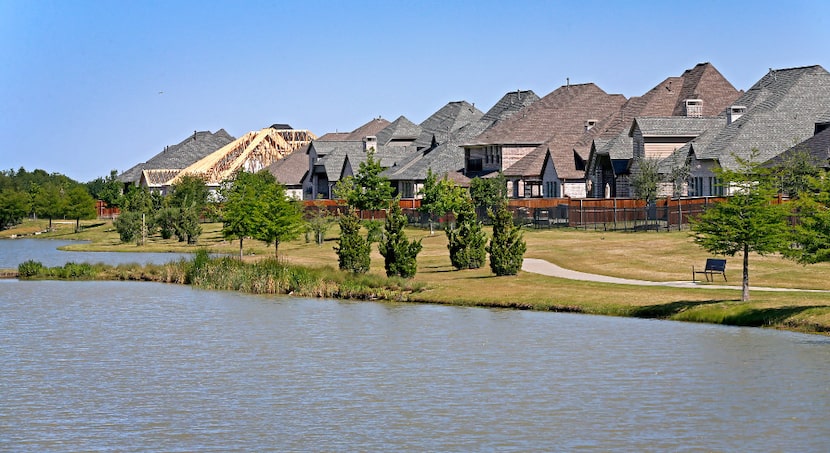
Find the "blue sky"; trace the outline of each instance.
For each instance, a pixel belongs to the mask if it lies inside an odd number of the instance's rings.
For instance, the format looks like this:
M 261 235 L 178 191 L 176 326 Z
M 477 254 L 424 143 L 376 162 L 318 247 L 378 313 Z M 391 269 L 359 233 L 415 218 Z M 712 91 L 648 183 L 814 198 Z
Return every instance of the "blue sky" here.
M 667 77 L 679 75 L 699 62 L 711 62 L 739 89 L 747 89 L 770 69 L 819 64 L 830 70 L 830 3 L 824 0 L 762 1 L 640 1 L 618 2 L 580 1 L 313 1 L 82 1 L 0 0 L 0 169 L 39 168 L 85 182 L 144 161 L 196 131 L 225 129 L 235 137 L 280 122 L 318 134 L 351 130 L 379 115 L 391 121 L 402 114 L 417 124 L 450 101 L 467 100 L 485 112 L 507 91 L 530 88 L 542 97 L 565 83 L 594 82 L 607 92 L 639 96 Z

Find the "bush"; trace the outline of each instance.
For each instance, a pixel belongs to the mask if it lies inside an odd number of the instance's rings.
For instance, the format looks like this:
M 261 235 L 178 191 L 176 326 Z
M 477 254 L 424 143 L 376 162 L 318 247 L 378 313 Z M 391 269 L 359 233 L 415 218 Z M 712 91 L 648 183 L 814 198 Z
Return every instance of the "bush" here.
M 28 260 L 18 265 L 18 271 L 19 277 L 27 278 L 33 277 L 39 275 L 43 271 L 44 267 L 41 262 L 36 261 L 32 260 Z

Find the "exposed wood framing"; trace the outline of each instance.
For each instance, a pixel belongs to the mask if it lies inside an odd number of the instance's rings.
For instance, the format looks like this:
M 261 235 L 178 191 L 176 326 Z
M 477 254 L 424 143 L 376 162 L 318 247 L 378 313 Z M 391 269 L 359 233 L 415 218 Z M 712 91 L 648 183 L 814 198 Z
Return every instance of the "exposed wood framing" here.
M 258 171 L 269 166 L 273 162 L 283 158 L 292 152 L 310 143 L 317 136 L 306 130 L 276 130 L 269 127 L 261 130 L 248 133 L 181 171 L 176 177 L 170 180 L 167 184 L 174 184 L 181 175 L 189 174 L 202 176 L 208 185 L 217 185 L 241 168 L 247 171 Z

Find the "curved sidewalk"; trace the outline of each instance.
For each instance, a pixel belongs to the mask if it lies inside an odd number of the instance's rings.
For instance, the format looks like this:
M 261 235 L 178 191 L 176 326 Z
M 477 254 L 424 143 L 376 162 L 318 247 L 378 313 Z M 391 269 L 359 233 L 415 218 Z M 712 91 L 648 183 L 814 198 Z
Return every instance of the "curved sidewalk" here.
M 522 270 L 533 273 L 566 279 L 607 283 L 647 286 L 654 286 L 707 289 L 723 289 L 742 290 L 741 286 L 704 284 L 703 282 L 678 281 L 660 282 L 620 278 L 582 272 L 566 269 L 544 260 L 529 258 L 523 260 Z M 810 292 L 825 293 L 830 291 L 824 290 L 784 288 L 762 287 L 756 287 L 750 286 L 750 290 L 757 291 L 800 292 Z

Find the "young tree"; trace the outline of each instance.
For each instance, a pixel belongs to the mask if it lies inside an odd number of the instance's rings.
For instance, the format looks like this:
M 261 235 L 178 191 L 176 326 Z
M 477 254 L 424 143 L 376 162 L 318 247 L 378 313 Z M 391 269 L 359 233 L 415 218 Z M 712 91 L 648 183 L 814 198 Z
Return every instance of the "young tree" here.
M 793 228 L 791 240 L 792 246 L 787 248 L 783 252 L 786 257 L 803 264 L 810 264 L 830 261 L 830 178 L 827 174 L 823 174 L 818 177 L 808 178 L 808 184 L 809 190 L 802 190 L 793 204 L 799 220 Z
M 76 221 L 75 232 L 80 231 L 80 219 L 92 219 L 96 218 L 97 214 L 95 207 L 95 201 L 91 196 L 83 185 L 76 185 L 66 191 L 66 201 L 64 213 L 66 217 Z
M 524 254 L 526 250 L 526 244 L 519 229 L 514 225 L 511 212 L 507 208 L 506 203 L 501 203 L 491 215 L 493 222 L 493 236 L 487 249 L 490 254 L 490 268 L 498 276 L 516 275 L 521 268 Z
M 378 245 L 379 251 L 385 260 L 385 267 L 387 276 L 400 276 L 406 278 L 410 278 L 414 276 L 417 270 L 416 256 L 422 249 L 421 241 L 408 241 L 404 229 L 407 224 L 406 216 L 402 212 L 398 202 L 394 199 L 388 212 L 385 224 L 385 237 Z
M 176 183 L 171 186 L 171 192 L 168 198 L 168 205 L 172 207 L 183 209 L 194 209 L 200 216 L 208 201 L 209 192 L 204 179 L 198 176 L 187 174 L 178 179 Z
M 455 228 L 447 225 L 445 231 L 447 236 L 450 259 L 453 267 L 459 270 L 464 269 L 474 269 L 482 267 L 486 259 L 486 247 L 487 239 L 477 215 L 472 201 L 467 195 L 457 207 Z
M 32 195 L 31 208 L 36 217 L 45 218 L 49 218 L 49 228 L 51 231 L 53 218 L 60 217 L 63 215 L 66 209 L 66 199 L 62 189 L 53 184 L 47 184 L 45 185 L 34 185 L 31 189 Z
M 348 213 L 341 215 L 339 222 L 341 232 L 338 243 L 340 245 L 333 247 L 338 255 L 339 267 L 342 270 L 357 273 L 367 273 L 370 267 L 371 254 L 371 244 L 364 238 L 360 234 L 361 223 L 359 218 L 354 210 L 349 210 Z
M 495 209 L 504 202 L 506 202 L 508 197 L 506 180 L 501 172 L 495 178 L 473 178 L 471 182 L 470 193 L 477 209 L 482 212 L 487 212 Z
M 434 221 L 436 217 L 440 218 L 448 213 L 458 209 L 463 200 L 462 189 L 456 184 L 446 178 L 439 180 L 430 168 L 428 171 L 424 186 L 420 193 L 422 197 L 419 211 L 429 215 L 430 235 L 434 234 Z
M 221 191 L 224 201 L 222 235 L 227 238 L 239 238 L 239 247 L 240 261 L 243 257 L 243 244 L 244 238 L 257 236 L 261 227 L 265 222 L 265 209 L 259 194 L 265 190 L 261 179 L 251 172 L 239 171 L 233 179 L 224 182 Z
M 798 148 L 792 153 L 787 155 L 781 160 L 779 164 L 772 168 L 772 175 L 777 178 L 780 185 L 780 192 L 792 198 L 798 198 L 801 194 L 814 188 L 813 184 L 821 172 L 818 163 L 808 150 Z
M 174 225 L 174 231 L 180 243 L 181 242 L 185 242 L 189 245 L 196 244 L 198 239 L 202 232 L 202 228 L 199 221 L 197 210 L 193 208 L 189 209 L 181 208 L 174 208 L 176 215 Z
M 724 201 L 712 205 L 692 222 L 694 241 L 708 251 L 715 254 L 733 256 L 738 253 L 743 253 L 742 301 L 749 301 L 749 253 L 754 252 L 762 255 L 779 251 L 786 246 L 788 237 L 787 212 L 784 207 L 773 202 L 777 192 L 768 172 L 752 160 L 755 155 L 754 151 L 750 160 L 736 158 L 740 167 L 736 170 L 721 170 L 717 173 L 727 186 L 733 188 L 734 192 Z
M 333 218 L 326 207 L 322 202 L 315 202 L 313 206 L 306 207 L 304 214 L 304 218 L 307 226 L 306 241 L 308 241 L 308 233 L 314 233 L 316 245 L 322 245 L 324 241 L 326 232 L 328 231 L 333 222 Z
M 365 161 L 361 162 L 357 174 L 352 178 L 345 178 L 336 193 L 345 199 L 349 206 L 361 210 L 377 211 L 386 208 L 392 197 L 393 189 L 388 179 L 380 174 L 384 171 L 379 160 L 374 159 L 374 151 L 370 150 Z
M 645 201 L 647 206 L 651 206 L 656 200 L 660 181 L 659 166 L 659 160 L 652 158 L 637 158 L 636 163 L 637 170 L 631 177 L 630 183 L 636 197 Z
M 123 185 L 118 179 L 117 170 L 111 170 L 110 175 L 105 178 L 99 177 L 87 183 L 86 186 L 93 199 L 101 200 L 110 207 L 120 207 L 123 196 Z
M 268 243 L 273 243 L 275 247 L 275 258 L 279 257 L 278 252 L 280 243 L 298 237 L 304 224 L 300 202 L 287 197 L 285 186 L 277 182 L 275 178 L 266 169 L 256 174 L 262 179 L 264 190 L 260 195 L 263 205 L 265 222 L 261 226 L 256 238 Z

